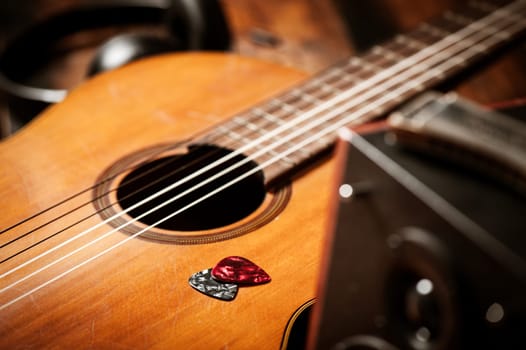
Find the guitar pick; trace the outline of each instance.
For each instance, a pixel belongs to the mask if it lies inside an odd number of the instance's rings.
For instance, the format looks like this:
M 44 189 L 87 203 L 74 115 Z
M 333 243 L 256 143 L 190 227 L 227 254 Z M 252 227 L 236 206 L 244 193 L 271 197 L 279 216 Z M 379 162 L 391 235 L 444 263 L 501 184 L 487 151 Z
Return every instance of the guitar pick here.
M 222 300 L 229 301 L 234 299 L 236 295 L 239 287 L 235 284 L 227 283 L 223 283 L 216 280 L 212 278 L 211 273 L 212 268 L 201 271 L 193 274 L 189 279 L 189 283 L 193 288 L 206 295 Z
M 235 283 L 249 285 L 263 284 L 264 283 L 270 282 L 271 278 L 263 269 L 247 259 L 237 256 L 233 256 L 222 259 L 212 270 L 212 277 L 219 281 L 229 283 Z

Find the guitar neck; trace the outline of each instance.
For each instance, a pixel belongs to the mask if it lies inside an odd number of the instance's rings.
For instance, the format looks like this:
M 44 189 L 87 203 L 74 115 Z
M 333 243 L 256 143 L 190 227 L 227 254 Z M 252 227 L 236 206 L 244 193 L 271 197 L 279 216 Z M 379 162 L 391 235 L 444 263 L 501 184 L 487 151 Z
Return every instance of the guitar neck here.
M 486 2 L 472 1 L 469 6 L 458 12 L 446 12 L 441 18 L 422 24 L 412 32 L 398 35 L 385 44 L 375 46 L 363 55 L 350 58 L 325 70 L 299 85 L 263 103 L 233 117 L 196 141 L 236 149 L 249 156 L 262 166 L 267 184 L 289 172 L 333 145 L 338 128 L 356 125 L 381 116 L 409 98 L 449 78 L 522 34 L 526 28 L 526 0 Z

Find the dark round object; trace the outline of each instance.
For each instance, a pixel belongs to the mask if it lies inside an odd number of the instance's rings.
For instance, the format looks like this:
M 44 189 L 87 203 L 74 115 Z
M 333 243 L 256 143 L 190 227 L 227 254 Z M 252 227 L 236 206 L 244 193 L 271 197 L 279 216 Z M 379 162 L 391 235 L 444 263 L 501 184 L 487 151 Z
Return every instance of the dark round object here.
M 262 204 L 266 193 L 261 169 L 248 176 L 244 176 L 256 168 L 257 164 L 241 155 L 237 155 L 201 174 L 197 173 L 213 163 L 229 155 L 231 150 L 208 145 L 192 146 L 188 153 L 159 159 L 149 162 L 137 168 L 124 177 L 117 190 L 117 198 L 121 207 L 129 210 L 128 214 L 148 226 L 152 225 L 162 229 L 178 231 L 196 231 L 214 229 L 235 223 L 253 212 Z M 128 209 L 149 198 L 153 198 L 139 207 L 130 210 Z M 235 165 L 239 167 L 224 172 Z M 154 198 L 155 194 L 166 192 Z M 173 188 L 173 184 L 181 184 Z
M 230 33 L 222 10 L 218 0 L 127 0 L 123 1 L 96 1 L 71 8 L 35 23 L 21 31 L 10 39 L 0 56 L 0 88 L 6 95 L 13 131 L 29 121 L 50 104 L 60 102 L 71 88 L 84 78 L 84 74 L 76 78 L 76 72 L 93 74 L 125 64 L 131 61 L 147 56 L 174 50 L 227 50 L 230 45 Z M 94 62 L 75 70 L 73 75 L 68 71 L 61 71 L 61 67 L 68 67 L 67 55 L 97 49 L 101 50 L 95 54 Z M 119 47 L 126 47 L 117 61 L 108 60 L 108 56 L 115 57 L 117 49 L 109 46 L 115 44 Z M 89 37 L 88 43 L 81 41 Z
M 112 38 L 99 48 L 93 58 L 88 69 L 88 76 L 92 76 L 101 72 L 114 69 L 122 66 L 135 60 L 149 56 L 177 50 L 181 48 L 176 38 L 167 38 L 157 37 L 145 34 L 135 34 L 123 34 Z

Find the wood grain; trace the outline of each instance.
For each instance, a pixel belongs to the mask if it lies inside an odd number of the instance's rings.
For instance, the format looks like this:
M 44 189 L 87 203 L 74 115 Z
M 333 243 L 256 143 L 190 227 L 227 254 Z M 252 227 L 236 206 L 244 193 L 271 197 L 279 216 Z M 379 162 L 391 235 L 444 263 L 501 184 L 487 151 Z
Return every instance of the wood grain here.
M 188 246 L 164 244 L 135 239 L 43 288 L 0 312 L 0 348 L 93 348 L 274 349 L 278 347 L 287 320 L 296 308 L 315 294 L 319 258 L 327 222 L 326 217 L 335 169 L 331 159 L 295 180 L 291 202 L 277 219 L 256 232 L 231 240 L 211 244 Z M 200 54 L 162 55 L 95 78 L 76 89 L 65 102 L 54 106 L 17 134 L 0 144 L 0 196 L 3 210 L 0 219 L 0 228 L 5 228 L 93 184 L 99 174 L 121 157 L 151 145 L 182 140 L 302 80 L 306 74 L 278 65 L 232 55 Z M 241 289 L 234 302 L 226 303 L 203 296 L 189 287 L 186 280 L 193 273 L 212 266 L 227 255 L 242 255 L 263 267 L 274 279 L 267 285 Z M 459 92 L 484 103 L 522 96 L 526 91 L 524 68 L 519 64 L 525 48 L 520 47 L 459 85 Z M 258 10 L 262 3 L 237 1 L 237 6 L 250 6 L 253 18 L 259 14 L 264 17 L 258 27 L 273 31 L 279 26 L 270 20 L 286 21 L 287 17 L 316 22 L 315 11 L 295 13 L 294 6 L 312 6 L 322 12 L 326 5 L 314 6 L 314 2 L 292 2 L 288 6 L 278 0 L 267 3 L 280 11 Z M 96 253 L 127 237 L 119 233 L 39 275 L 37 279 L 25 282 L 0 296 L 0 304 L 37 286 Z M 280 58 L 278 53 L 273 61 L 315 70 L 320 66 L 305 59 Z M 28 252 L 2 265 L 0 271 L 4 272 L 36 253 Z M 34 266 L 22 269 L 2 281 L 2 286 L 14 281 L 25 273 L 45 263 L 39 262 Z M 100 222 L 96 215 L 66 234 L 74 234 Z M 25 224 L 0 237 L 2 243 L 31 228 Z M 103 226 L 81 240 L 85 242 L 106 232 L 111 227 Z M 87 206 L 73 216 L 73 221 L 93 213 L 93 207 Z M 341 53 L 327 48 L 313 53 L 333 58 Z M 236 27 L 249 31 L 248 20 L 238 16 Z M 36 251 L 43 251 L 60 241 L 60 236 L 40 246 Z M 283 25 L 283 33 L 296 30 L 293 20 Z M 301 50 L 284 44 L 283 48 L 300 55 Z M 262 48 L 255 55 L 263 57 L 272 49 Z M 61 228 L 60 221 L 49 227 L 49 233 Z M 50 211 L 37 224 L 58 214 Z M 1 249 L 0 258 L 16 251 Z M 43 259 L 48 261 L 59 256 L 58 251 Z M 411 19 L 412 23 L 425 16 L 427 12 Z M 90 199 L 89 191 L 82 199 Z
M 324 215 L 330 191 L 331 165 L 327 162 L 310 176 L 299 179 L 294 185 L 294 196 L 285 210 L 275 221 L 258 231 L 233 240 L 206 245 L 184 246 L 156 243 L 135 239 L 0 312 L 0 348 L 26 347 L 45 348 L 53 344 L 65 348 L 182 348 L 189 349 L 218 348 L 277 348 L 287 319 L 296 306 L 314 295 L 316 269 L 325 223 Z M 96 78 L 72 93 L 65 102 L 55 106 L 21 132 L 0 146 L 0 161 L 9 171 L 0 172 L 0 185 L 4 211 L 0 221 L 0 227 L 6 227 L 92 184 L 101 171 L 123 155 L 153 144 L 183 139 L 303 78 L 303 74 L 274 65 L 232 56 L 208 55 L 184 55 L 154 58 Z M 259 264 L 272 276 L 273 281 L 267 285 L 242 289 L 234 302 L 227 303 L 206 297 L 189 287 L 187 281 L 190 274 L 212 266 L 227 255 L 241 255 Z M 38 275 L 36 282 L 24 283 L 1 295 L 2 304 L 21 291 L 34 287 L 109 245 L 123 239 L 123 234 L 119 233 L 84 252 L 76 255 Z M 23 255 L 2 265 L 2 272 L 26 259 L 30 254 Z M 2 281 L 3 286 L 28 272 L 23 269 Z M 74 229 L 80 231 L 101 220 L 95 217 Z M 78 212 L 75 218 L 94 212 L 89 205 Z M 89 235 L 94 238 L 110 228 L 105 226 Z M 37 248 L 41 251 L 55 243 L 58 238 Z M 13 233 L 19 233 L 30 226 L 23 225 Z
M 352 49 L 344 31 L 342 20 L 333 5 L 330 1 L 294 0 L 285 1 L 275 0 L 264 1 L 250 0 L 234 0 L 223 2 L 234 36 L 234 51 L 246 56 L 256 57 L 296 68 L 313 73 L 325 68 L 336 61 L 343 59 L 351 54 Z M 257 44 L 251 37 L 256 30 L 263 30 L 278 39 L 277 45 L 268 47 Z

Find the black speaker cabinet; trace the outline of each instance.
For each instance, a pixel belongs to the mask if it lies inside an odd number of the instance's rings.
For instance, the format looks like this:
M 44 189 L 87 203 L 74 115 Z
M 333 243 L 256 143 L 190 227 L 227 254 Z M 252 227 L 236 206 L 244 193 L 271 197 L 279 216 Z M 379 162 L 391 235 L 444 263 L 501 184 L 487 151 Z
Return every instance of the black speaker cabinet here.
M 323 266 L 319 292 L 310 326 L 309 349 L 373 349 L 377 350 L 408 349 L 526 349 L 526 201 L 523 196 L 482 176 L 446 163 L 420 156 L 390 145 L 383 131 L 363 136 L 349 133 L 347 150 L 339 155 L 343 169 L 334 208 L 334 218 Z

